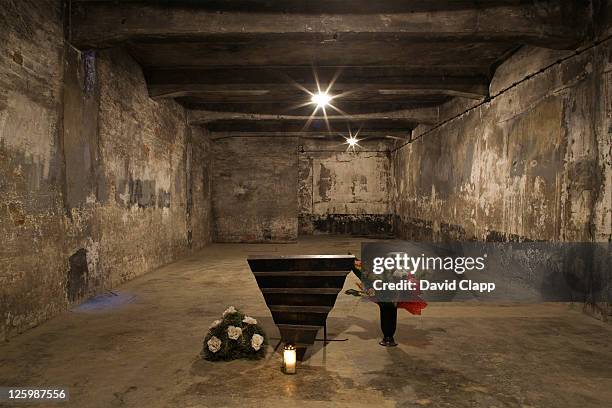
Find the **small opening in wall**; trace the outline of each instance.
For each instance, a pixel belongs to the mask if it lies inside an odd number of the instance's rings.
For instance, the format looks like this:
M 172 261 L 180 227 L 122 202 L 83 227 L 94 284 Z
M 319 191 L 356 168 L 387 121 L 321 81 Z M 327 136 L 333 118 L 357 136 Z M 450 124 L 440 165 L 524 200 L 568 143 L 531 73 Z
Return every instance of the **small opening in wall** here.
M 67 293 L 68 299 L 72 302 L 82 297 L 86 293 L 87 287 L 88 268 L 87 259 L 87 249 L 81 248 L 69 257 L 69 268 L 67 280 Z

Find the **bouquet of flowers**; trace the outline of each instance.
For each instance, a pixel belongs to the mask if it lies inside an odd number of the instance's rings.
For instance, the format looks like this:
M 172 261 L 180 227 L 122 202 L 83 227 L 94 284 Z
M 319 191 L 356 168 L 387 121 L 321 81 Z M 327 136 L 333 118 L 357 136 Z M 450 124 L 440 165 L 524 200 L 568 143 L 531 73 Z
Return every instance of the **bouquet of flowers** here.
M 364 279 L 370 278 L 364 275 L 362 268 L 362 261 L 356 258 L 352 271 L 361 281 L 357 283 L 358 289 L 349 289 L 344 293 L 351 295 L 366 298 L 364 299 L 378 303 L 389 303 L 394 305 L 398 308 L 402 308 L 414 315 L 421 315 L 421 311 L 428 305 L 419 295 L 419 291 L 415 291 L 411 300 L 406 301 L 384 302 L 377 298 L 376 295 L 371 287 L 366 290 L 363 284 Z M 409 275 L 403 278 L 416 282 L 416 278 Z
M 257 320 L 244 314 L 232 306 L 231 306 L 224 311 L 221 319 L 216 320 L 210 325 L 209 330 L 204 339 L 203 349 L 201 353 L 202 357 L 211 361 L 226 361 L 243 358 L 248 359 L 259 359 L 265 356 L 265 351 L 267 343 L 267 338 L 265 332 L 258 324 Z

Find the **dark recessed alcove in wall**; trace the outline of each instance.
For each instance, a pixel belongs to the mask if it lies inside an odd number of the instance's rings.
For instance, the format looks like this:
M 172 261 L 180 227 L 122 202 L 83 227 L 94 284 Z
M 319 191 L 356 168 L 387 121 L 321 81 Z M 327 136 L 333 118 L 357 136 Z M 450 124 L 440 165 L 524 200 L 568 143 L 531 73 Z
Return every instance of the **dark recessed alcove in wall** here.
M 68 300 L 71 302 L 75 301 L 83 297 L 87 292 L 87 286 L 89 270 L 87 260 L 87 249 L 81 248 L 69 257 L 69 266 L 66 289 Z
M 389 237 L 393 235 L 393 230 L 392 215 L 388 214 L 329 214 L 325 215 L 301 215 L 299 219 L 300 234 L 304 235 L 317 234 L 331 234 L 378 237 L 385 236 Z

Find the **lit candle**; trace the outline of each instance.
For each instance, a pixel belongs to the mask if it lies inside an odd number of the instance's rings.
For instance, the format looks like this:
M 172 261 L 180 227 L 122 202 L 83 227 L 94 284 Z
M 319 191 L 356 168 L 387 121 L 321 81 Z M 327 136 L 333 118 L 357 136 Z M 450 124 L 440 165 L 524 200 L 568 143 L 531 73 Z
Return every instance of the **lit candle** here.
M 284 360 L 284 370 L 285 374 L 296 374 L 296 348 L 291 345 L 285 345 L 283 354 Z

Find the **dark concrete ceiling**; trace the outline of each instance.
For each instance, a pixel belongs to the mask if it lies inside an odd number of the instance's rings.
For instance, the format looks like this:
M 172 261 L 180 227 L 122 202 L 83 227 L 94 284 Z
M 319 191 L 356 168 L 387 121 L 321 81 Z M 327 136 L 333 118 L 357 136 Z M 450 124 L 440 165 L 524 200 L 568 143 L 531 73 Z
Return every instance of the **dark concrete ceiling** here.
M 436 122 L 436 107 L 452 98 L 480 99 L 487 97 L 489 81 L 497 65 L 524 44 L 560 49 L 573 49 L 587 36 L 588 7 L 582 1 L 471 0 L 418 0 L 406 1 L 326 0 L 305 1 L 295 0 L 137 1 L 71 0 L 69 40 L 81 49 L 124 45 L 143 68 L 152 98 L 174 98 L 190 110 L 193 123 L 203 123 L 216 132 L 322 132 L 320 121 L 305 123 L 314 108 L 306 91 L 315 92 L 318 84 L 325 90 L 331 83 L 330 95 L 340 95 L 331 102 L 340 112 L 328 108 L 325 113 L 336 116 L 328 129 L 334 133 L 346 128 L 347 123 L 373 135 L 407 133 L 418 124 Z

